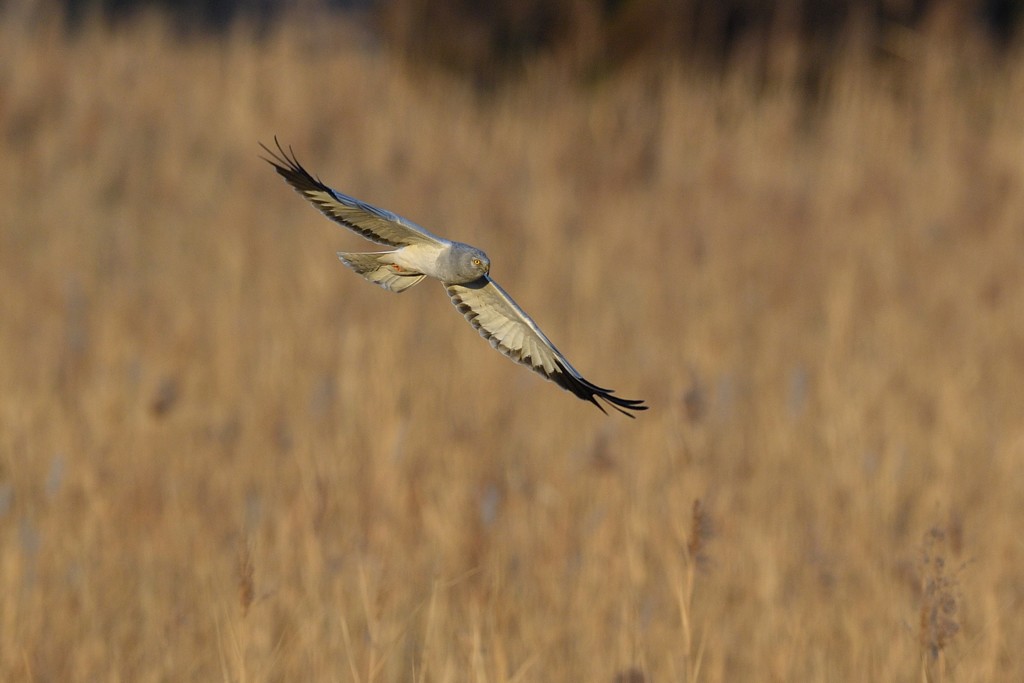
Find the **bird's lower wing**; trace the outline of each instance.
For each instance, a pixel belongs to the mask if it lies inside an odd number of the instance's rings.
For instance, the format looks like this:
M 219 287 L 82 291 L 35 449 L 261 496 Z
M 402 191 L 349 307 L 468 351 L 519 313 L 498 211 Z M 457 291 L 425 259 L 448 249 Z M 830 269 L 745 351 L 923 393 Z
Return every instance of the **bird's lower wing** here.
M 298 161 L 292 149 L 285 151 L 275 137 L 277 153 L 261 143 L 261 147 L 270 157 L 264 159 L 298 192 L 329 218 L 376 243 L 394 247 L 415 244 L 446 244 L 447 242 L 409 220 L 391 212 L 378 208 L 332 189 L 310 174 Z
M 513 360 L 528 367 L 584 400 L 591 402 L 604 412 L 604 407 L 595 399 L 599 398 L 628 417 L 634 417 L 625 410 L 641 411 L 647 409 L 642 400 L 625 399 L 614 396 L 612 390 L 599 387 L 584 379 L 548 339 L 534 322 L 498 284 L 485 276 L 471 283 L 446 285 L 447 291 L 454 305 L 493 347 Z

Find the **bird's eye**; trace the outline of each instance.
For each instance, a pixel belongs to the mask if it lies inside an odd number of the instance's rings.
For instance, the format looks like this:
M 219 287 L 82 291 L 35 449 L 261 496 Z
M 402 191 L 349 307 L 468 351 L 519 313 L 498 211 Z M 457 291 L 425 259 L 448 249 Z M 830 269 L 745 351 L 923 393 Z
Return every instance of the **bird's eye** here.
M 482 263 L 481 259 L 477 258 L 474 258 L 473 261 L 473 265 L 477 266 L 481 266 L 483 264 Z

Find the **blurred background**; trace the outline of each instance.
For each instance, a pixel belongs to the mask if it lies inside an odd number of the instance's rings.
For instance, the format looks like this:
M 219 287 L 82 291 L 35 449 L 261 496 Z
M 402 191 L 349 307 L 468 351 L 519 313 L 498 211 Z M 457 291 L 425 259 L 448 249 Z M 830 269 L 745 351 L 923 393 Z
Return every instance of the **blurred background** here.
M 168 2 L 8 0 L 0 5 L 0 584 L 0 680 L 700 681 L 885 680 L 1015 681 L 1024 677 L 1024 540 L 1024 125 L 1024 70 L 1018 2 L 425 1 Z M 323 182 L 490 253 L 493 273 L 589 380 L 651 405 L 636 421 L 602 413 L 493 352 L 429 281 L 398 296 L 371 286 L 338 263 L 334 252 L 375 249 L 313 211 L 258 156 L 275 135 Z

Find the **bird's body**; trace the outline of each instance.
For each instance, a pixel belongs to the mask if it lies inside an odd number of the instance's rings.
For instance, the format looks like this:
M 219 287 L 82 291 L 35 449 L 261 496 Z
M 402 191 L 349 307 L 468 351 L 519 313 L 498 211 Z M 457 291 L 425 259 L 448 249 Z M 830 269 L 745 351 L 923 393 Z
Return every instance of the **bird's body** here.
M 625 410 L 647 410 L 642 400 L 616 398 L 611 390 L 599 387 L 585 380 L 547 338 L 536 324 L 490 276 L 490 260 L 484 252 L 472 246 L 436 236 L 411 221 L 333 190 L 309 174 L 291 153 L 285 152 L 278 142 L 278 152 L 262 146 L 271 158 L 267 160 L 288 183 L 328 217 L 374 242 L 396 248 L 391 251 L 367 253 L 338 252 L 340 260 L 365 278 L 392 292 L 401 292 L 429 277 L 439 280 L 445 287 L 454 305 L 494 348 L 603 410 L 595 396 L 629 417 L 634 417 Z
M 391 252 L 388 257 L 386 262 L 393 264 L 404 270 L 415 271 L 443 281 L 446 274 L 447 256 L 455 245 L 448 243 L 441 252 L 431 246 L 421 245 L 410 245 Z

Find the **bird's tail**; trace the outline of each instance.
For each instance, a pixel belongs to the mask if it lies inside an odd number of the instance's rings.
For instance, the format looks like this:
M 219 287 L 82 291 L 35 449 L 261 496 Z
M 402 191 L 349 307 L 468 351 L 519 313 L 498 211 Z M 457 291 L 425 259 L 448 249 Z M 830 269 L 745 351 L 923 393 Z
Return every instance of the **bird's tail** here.
M 424 279 L 425 275 L 417 272 L 401 268 L 389 262 L 386 257 L 393 252 L 355 253 L 338 252 L 338 256 L 341 261 L 368 280 L 390 291 L 399 293 L 415 285 Z

